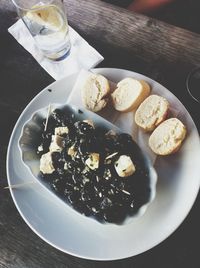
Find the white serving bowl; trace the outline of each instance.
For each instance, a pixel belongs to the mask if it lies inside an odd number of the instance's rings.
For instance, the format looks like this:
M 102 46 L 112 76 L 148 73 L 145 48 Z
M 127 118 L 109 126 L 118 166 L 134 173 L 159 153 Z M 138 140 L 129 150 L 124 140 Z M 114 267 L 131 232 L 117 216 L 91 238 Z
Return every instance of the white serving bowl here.
M 29 120 L 23 126 L 19 141 L 19 145 L 21 153 L 22 161 L 30 170 L 42 187 L 46 187 L 46 189 L 52 193 L 49 183 L 44 181 L 41 177 L 40 168 L 40 157 L 37 151 L 40 138 L 44 127 L 42 123 L 47 116 L 49 107 L 47 106 L 35 112 Z M 105 128 L 107 130 L 113 130 L 119 134 L 123 132 L 120 129 L 100 116 L 92 112 L 85 109 L 81 108 L 82 114 L 77 111 L 80 109 L 75 106 L 63 105 L 53 103 L 55 104 L 51 104 L 51 110 L 58 109 L 63 111 L 75 114 L 78 120 L 91 119 L 94 123 L 95 127 L 97 126 Z M 141 151 L 144 160 L 148 168 L 149 174 L 149 186 L 150 192 L 148 202 L 144 204 L 138 209 L 137 213 L 132 216 L 127 216 L 123 222 L 122 225 L 130 223 L 136 218 L 143 215 L 147 209 L 150 203 L 154 200 L 156 193 L 157 174 L 151 162 L 146 155 L 146 154 Z M 79 213 L 81 217 L 85 216 Z M 93 220 L 92 216 L 90 220 Z M 109 223 L 106 222 L 106 224 L 111 224 Z M 67 207 L 69 205 L 66 203 Z

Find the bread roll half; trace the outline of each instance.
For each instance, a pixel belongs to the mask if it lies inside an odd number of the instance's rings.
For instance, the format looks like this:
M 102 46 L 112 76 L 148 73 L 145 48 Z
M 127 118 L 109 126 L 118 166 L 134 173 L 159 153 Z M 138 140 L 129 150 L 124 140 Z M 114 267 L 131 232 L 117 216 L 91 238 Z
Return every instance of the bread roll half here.
M 152 95 L 148 97 L 147 97 L 140 105 L 135 114 L 135 121 L 137 125 L 141 128 L 146 131 L 151 131 L 155 129 L 166 117 L 168 113 L 169 107 L 169 102 L 164 98 L 160 96 L 156 95 Z
M 140 81 L 132 78 L 126 78 L 122 80 L 117 84 L 117 87 L 113 93 L 111 95 L 113 105 L 116 110 L 123 112 L 127 112 L 136 109 L 140 104 L 150 93 L 150 88 L 149 84 L 144 81 Z
M 108 101 L 108 97 L 106 96 L 110 93 L 110 88 L 108 80 L 103 76 L 98 74 L 92 74 L 90 75 L 89 75 L 85 82 L 85 83 L 81 91 L 83 103 L 86 108 L 94 112 L 98 112 L 99 111 L 105 107 Z
M 180 147 L 186 135 L 186 128 L 182 122 L 179 119 L 175 118 L 171 118 L 163 122 L 154 130 L 149 139 L 149 145 L 153 152 L 159 155 L 168 155 L 176 152 Z

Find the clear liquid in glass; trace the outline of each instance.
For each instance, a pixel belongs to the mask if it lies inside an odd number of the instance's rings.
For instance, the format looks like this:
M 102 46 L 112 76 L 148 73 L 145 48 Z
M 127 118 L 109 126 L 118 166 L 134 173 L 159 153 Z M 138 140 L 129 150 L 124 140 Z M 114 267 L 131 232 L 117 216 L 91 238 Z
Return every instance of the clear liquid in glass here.
M 44 55 L 53 60 L 59 60 L 63 58 L 68 54 L 70 50 L 69 29 L 66 17 L 62 10 L 59 7 L 52 4 L 53 5 L 47 5 L 35 6 L 23 15 L 23 20 L 26 25 L 34 38 L 38 47 L 44 54 Z

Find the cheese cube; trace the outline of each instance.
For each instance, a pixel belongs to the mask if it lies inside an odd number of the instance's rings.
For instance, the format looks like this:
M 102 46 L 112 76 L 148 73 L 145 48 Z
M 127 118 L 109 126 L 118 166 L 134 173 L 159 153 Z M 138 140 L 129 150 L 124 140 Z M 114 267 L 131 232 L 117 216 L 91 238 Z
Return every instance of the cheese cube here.
M 49 149 L 51 152 L 61 152 L 63 148 L 63 138 L 61 136 L 57 135 L 52 135 L 52 139 Z
M 73 144 L 68 150 L 67 154 L 71 156 L 71 157 L 75 156 L 76 152 L 75 147 Z
M 61 135 L 65 134 L 68 134 L 69 130 L 68 127 L 56 127 L 55 130 L 55 135 L 63 136 Z
M 49 174 L 53 173 L 53 172 L 55 169 L 53 165 L 52 157 L 52 153 L 50 152 L 47 153 L 42 155 L 40 161 L 40 171 L 44 174 Z
M 115 169 L 117 173 L 120 177 L 127 177 L 132 175 L 136 170 L 134 165 L 130 157 L 126 155 L 121 155 L 115 163 L 115 165 L 114 163 Z
M 99 154 L 97 153 L 91 153 L 89 157 L 85 162 L 85 163 L 90 169 L 94 170 L 98 168 L 99 166 Z

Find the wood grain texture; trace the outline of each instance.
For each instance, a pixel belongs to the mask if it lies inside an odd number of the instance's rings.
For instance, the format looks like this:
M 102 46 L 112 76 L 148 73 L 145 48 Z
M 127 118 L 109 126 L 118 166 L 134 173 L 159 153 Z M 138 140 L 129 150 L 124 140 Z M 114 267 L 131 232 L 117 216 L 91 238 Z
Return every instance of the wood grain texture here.
M 175 63 L 198 64 L 199 62 L 200 48 L 200 36 L 194 33 L 142 15 L 128 11 L 119 7 L 107 4 L 98 0 L 64 0 L 66 7 L 70 25 L 72 26 L 85 36 L 90 37 L 94 40 L 117 48 L 124 49 L 141 57 L 147 61 L 163 60 L 163 62 Z M 1 0 L 4 10 L 15 11 L 11 1 Z
M 144 268 L 148 267 L 161 268 L 181 268 L 190 267 L 195 268 L 200 267 L 199 256 L 199 228 L 200 222 L 199 213 L 200 207 L 199 196 L 188 216 L 178 230 L 164 242 L 147 252 L 138 256 L 124 260 L 109 262 L 99 262 L 80 259 L 58 251 L 46 243 L 30 230 L 20 216 L 13 202 L 9 191 L 2 188 L 7 184 L 6 173 L 6 154 L 9 138 L 15 123 L 20 114 L 31 99 L 53 80 L 21 46 L 7 33 L 7 28 L 15 22 L 17 17 L 11 1 L 1 0 L 0 9 L 0 112 L 0 123 L 1 127 L 0 136 L 0 256 L 0 268 L 52 268 L 56 267 L 61 268 Z M 200 131 L 199 108 L 188 96 L 185 86 L 185 79 L 189 70 L 199 63 L 200 57 L 200 36 L 187 31 L 138 14 L 133 14 L 125 10 L 94 0 L 66 0 L 69 22 L 80 34 L 104 56 L 105 60 L 101 63 L 100 67 L 111 67 L 128 69 L 145 74 L 167 86 L 185 105 L 190 112 Z
M 157 59 L 169 62 L 182 62 L 187 63 L 189 62 L 193 64 L 198 63 L 198 59 L 200 51 L 199 43 L 200 39 L 199 35 L 171 25 L 150 18 L 145 16 L 127 11 L 115 6 L 111 9 L 109 5 L 100 1 L 90 0 L 85 1 L 81 0 L 73 1 L 65 0 L 70 24 L 87 36 L 91 36 L 104 43 L 109 44 L 113 47 L 117 47 L 121 49 L 125 49 L 135 54 L 140 56 L 147 61 L 157 60 Z

